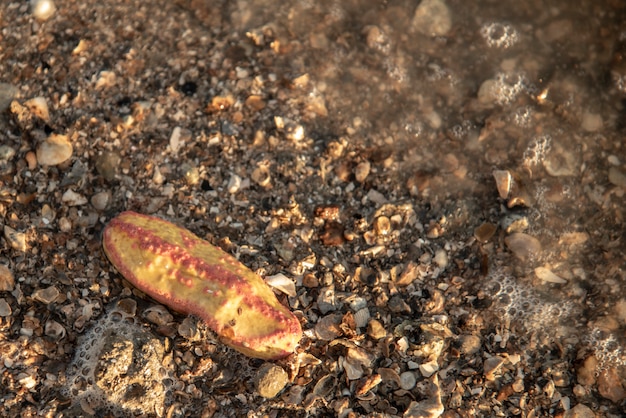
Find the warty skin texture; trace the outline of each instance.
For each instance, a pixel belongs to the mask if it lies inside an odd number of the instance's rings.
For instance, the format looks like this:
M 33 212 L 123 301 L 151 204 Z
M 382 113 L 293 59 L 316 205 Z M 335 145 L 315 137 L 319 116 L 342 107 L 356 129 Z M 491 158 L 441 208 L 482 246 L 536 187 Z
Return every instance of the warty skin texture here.
M 128 281 L 140 290 L 158 301 L 179 312 L 196 315 L 205 321 L 220 337 L 223 342 L 248 356 L 263 359 L 278 359 L 292 354 L 302 335 L 300 323 L 290 310 L 279 302 L 274 293 L 262 279 L 232 256 L 183 228 L 159 218 L 128 211 L 122 213 L 110 221 L 103 232 L 103 249 L 110 261 Z

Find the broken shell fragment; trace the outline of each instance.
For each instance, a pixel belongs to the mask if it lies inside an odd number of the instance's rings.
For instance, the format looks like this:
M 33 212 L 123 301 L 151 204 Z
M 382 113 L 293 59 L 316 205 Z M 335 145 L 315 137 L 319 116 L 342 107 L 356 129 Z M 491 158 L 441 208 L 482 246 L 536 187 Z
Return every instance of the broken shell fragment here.
M 280 303 L 272 291 L 262 279 L 229 254 L 199 238 L 189 231 L 159 218 L 131 212 L 125 212 L 110 221 L 103 233 L 103 249 L 110 261 L 127 280 L 144 293 L 175 310 L 199 316 L 219 335 L 224 343 L 248 356 L 265 359 L 277 359 L 291 354 L 300 340 L 302 332 L 298 319 L 284 306 Z
M 492 174 L 496 182 L 497 189 L 500 197 L 507 201 L 507 207 L 512 208 L 516 206 L 523 206 L 530 207 L 533 203 L 533 199 L 517 174 L 513 174 L 508 170 L 494 170 Z

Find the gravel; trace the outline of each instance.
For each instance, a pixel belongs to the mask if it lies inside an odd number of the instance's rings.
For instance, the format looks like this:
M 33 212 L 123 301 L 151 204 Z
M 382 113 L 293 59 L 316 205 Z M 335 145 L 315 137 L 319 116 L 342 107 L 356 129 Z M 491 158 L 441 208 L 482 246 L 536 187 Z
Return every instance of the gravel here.
M 159 0 L 152 1 L 7 1 L 0 15 L 0 317 L 0 416 L 316 417 L 320 416 L 463 417 L 525 416 L 620 417 L 626 407 L 626 296 L 624 102 L 626 91 L 626 6 L 617 1 L 581 2 L 531 0 L 523 3 L 447 0 L 374 2 L 370 0 L 306 2 Z M 295 313 L 305 333 L 292 356 L 270 364 L 227 349 L 199 318 L 185 316 L 160 305 L 127 283 L 102 254 L 101 233 L 108 221 L 125 210 L 154 215 L 183 226 L 234 256 L 272 284 L 278 299 Z

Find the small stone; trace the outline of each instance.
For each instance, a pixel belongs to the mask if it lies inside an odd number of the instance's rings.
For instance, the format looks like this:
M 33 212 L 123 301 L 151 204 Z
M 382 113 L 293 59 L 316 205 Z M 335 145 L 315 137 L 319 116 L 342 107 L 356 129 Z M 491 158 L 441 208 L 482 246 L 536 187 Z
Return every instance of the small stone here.
M 143 314 L 143 317 L 150 322 L 156 325 L 160 326 L 164 326 L 172 323 L 174 319 L 172 314 L 170 313 L 168 309 L 161 305 L 155 305 L 146 309 Z
M 31 0 L 30 2 L 33 15 L 37 20 L 43 21 L 47 20 L 55 14 L 56 10 L 55 4 L 54 4 L 53 0 Z
M 236 193 L 240 189 L 242 181 L 241 177 L 235 174 L 232 174 L 229 180 L 227 187 L 228 192 L 232 194 Z
M 343 334 L 340 326 L 343 315 L 339 314 L 330 314 L 320 319 L 317 323 L 314 329 L 316 337 L 321 340 L 326 341 L 331 341 Z
M 524 233 L 516 232 L 505 238 L 505 243 L 514 255 L 523 261 L 526 261 L 537 255 L 541 252 L 542 246 L 538 239 Z
M 36 156 L 39 163 L 44 166 L 52 166 L 60 164 L 68 160 L 72 155 L 73 151 L 73 147 L 66 135 L 52 134 L 36 148 Z
M 583 404 L 578 404 L 573 408 L 567 411 L 563 414 L 563 418 L 596 418 L 596 414 L 590 408 Z
M 12 314 L 12 310 L 8 302 L 4 298 L 0 298 L 0 317 L 7 317 L 11 315 Z
M 49 109 L 45 97 L 36 97 L 27 101 L 23 103 L 30 111 L 33 115 L 42 120 L 46 122 L 50 121 Z
M 96 157 L 95 166 L 98 173 L 108 181 L 112 181 L 115 177 L 117 173 L 121 160 L 120 156 L 116 153 L 111 151 L 106 151 Z
M 354 174 L 355 174 L 355 178 L 359 183 L 363 183 L 366 179 L 370 172 L 371 166 L 370 162 L 368 161 L 363 161 L 356 166 Z
M 626 397 L 626 391 L 625 391 L 618 373 L 615 368 L 610 368 L 605 370 L 601 371 L 597 379 L 598 385 L 598 391 L 601 396 L 617 404 L 621 403 Z
M 585 112 L 582 116 L 581 126 L 584 131 L 591 132 L 595 132 L 601 130 L 603 127 L 603 120 L 601 115 L 595 113 Z
M 442 269 L 445 269 L 448 263 L 448 257 L 447 252 L 443 249 L 438 249 L 435 254 L 435 256 L 433 260 L 438 267 Z
M 47 305 L 48 305 L 56 301 L 60 294 L 59 290 L 55 286 L 51 286 L 44 289 L 39 289 L 35 291 L 32 295 L 33 300 L 35 300 Z
M 416 9 L 412 24 L 414 29 L 423 34 L 429 36 L 443 36 L 447 34 L 451 28 L 452 24 L 449 9 L 443 0 L 423 0 Z
M 19 251 L 25 252 L 27 248 L 26 241 L 26 233 L 18 232 L 14 229 L 10 227 L 5 225 L 4 228 L 4 234 L 5 238 L 11 247 L 12 248 Z
M 479 242 L 484 243 L 488 242 L 493 236 L 498 228 L 494 224 L 486 222 L 477 227 L 474 231 L 474 236 Z
M 14 98 L 18 91 L 16 87 L 11 84 L 5 83 L 0 83 L 0 113 L 6 111 L 9 107 Z
M 245 102 L 246 106 L 250 107 L 252 110 L 256 111 L 260 111 L 264 109 L 266 105 L 266 103 L 262 98 L 261 96 L 257 95 L 250 95 L 246 100 Z
M 267 164 L 260 164 L 252 171 L 251 178 L 255 183 L 264 188 L 269 188 L 271 185 L 271 174 L 269 168 Z
M 407 286 L 417 279 L 419 275 L 419 268 L 418 270 L 419 265 L 414 261 L 409 261 L 404 269 L 402 273 L 397 280 L 395 284 L 398 286 Z
M 477 353 L 480 349 L 482 344 L 480 336 L 474 335 L 464 335 L 459 338 L 460 345 L 459 350 L 463 355 L 472 355 Z
M 269 399 L 274 398 L 278 393 L 282 391 L 288 382 L 288 376 L 282 367 L 271 363 L 264 363 L 258 371 L 256 379 L 257 383 L 257 392 L 263 397 Z
M 190 132 L 184 131 L 181 127 L 177 126 L 172 131 L 169 141 L 169 147 L 173 154 L 177 154 L 180 149 L 184 145 L 185 141 L 191 138 Z
M 46 336 L 51 337 L 52 339 L 57 341 L 65 337 L 66 333 L 66 329 L 59 323 L 53 320 L 47 320 L 44 327 L 44 332 Z
M 546 282 L 554 283 L 559 284 L 567 284 L 567 280 L 564 279 L 554 273 L 549 269 L 544 267 L 537 267 L 534 271 L 536 276 L 540 279 Z
M 4 161 L 3 162 L 11 160 L 15 155 L 16 153 L 15 149 L 9 146 L 5 145 L 0 145 L 0 161 Z
M 576 371 L 577 375 L 577 381 L 580 385 L 587 386 L 591 386 L 596 382 L 596 378 L 595 374 L 598 367 L 598 361 L 595 356 L 591 355 L 585 359 L 581 366 L 578 367 Z
M 425 377 L 429 377 L 431 376 L 439 370 L 439 366 L 437 362 L 438 361 L 431 361 L 429 362 L 420 364 L 419 369 L 420 373 Z
M 180 173 L 182 174 L 185 180 L 188 185 L 195 185 L 199 182 L 200 178 L 200 172 L 196 166 L 186 162 L 181 164 L 179 168 Z
M 110 202 L 111 198 L 111 194 L 107 191 L 103 191 L 95 194 L 91 197 L 90 201 L 92 205 L 96 210 L 101 211 L 105 210 L 108 206 Z
M 6 265 L 0 264 L 0 291 L 8 291 L 10 292 L 14 290 L 15 285 L 15 281 L 14 276 L 10 269 Z
M 387 333 L 381 322 L 375 319 L 372 319 L 368 324 L 367 334 L 374 340 L 378 340 L 385 337 Z
M 416 383 L 416 378 L 415 373 L 410 371 L 407 371 L 400 374 L 400 385 L 401 389 L 408 390 L 406 391 L 411 390 L 415 387 Z
M 608 172 L 608 179 L 611 184 L 621 187 L 626 189 L 626 174 L 621 170 L 617 167 L 611 165 Z
M 423 400 L 418 401 L 412 401 L 403 415 L 403 418 L 436 418 L 441 416 L 444 412 L 445 408 L 441 400 L 441 390 L 439 384 L 437 375 L 435 375 L 427 385 Z
M 484 369 L 484 373 L 485 379 L 492 381 L 495 380 L 495 375 L 503 364 L 504 363 L 504 359 L 498 356 L 494 356 L 485 360 L 483 367 Z
M 37 160 L 36 153 L 35 153 L 31 151 L 27 152 L 24 158 L 27 164 L 29 170 L 33 170 L 36 168 L 37 164 Z
M 69 206 L 79 206 L 84 205 L 88 202 L 86 197 L 73 191 L 72 189 L 68 189 L 62 196 L 62 201 Z

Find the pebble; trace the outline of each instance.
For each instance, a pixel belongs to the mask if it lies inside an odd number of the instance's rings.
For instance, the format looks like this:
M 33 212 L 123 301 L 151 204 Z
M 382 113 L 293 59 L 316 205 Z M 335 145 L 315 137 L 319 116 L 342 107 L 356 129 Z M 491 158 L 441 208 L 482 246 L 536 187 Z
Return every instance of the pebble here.
M 184 144 L 183 131 L 181 127 L 177 126 L 172 131 L 169 141 L 169 147 L 173 154 L 177 154 L 180 149 Z
M 263 397 L 269 399 L 274 398 L 278 393 L 282 391 L 288 382 L 288 376 L 282 367 L 271 363 L 264 363 L 257 372 L 257 377 L 256 377 L 258 393 Z
M 527 261 L 534 256 L 540 253 L 542 248 L 538 239 L 524 233 L 516 232 L 505 238 L 505 243 L 514 255 L 523 261 Z
M 597 379 L 598 385 L 598 391 L 601 396 L 617 404 L 626 399 L 626 394 L 619 375 L 616 369 L 614 367 L 601 371 Z
M 87 204 L 87 198 L 84 196 L 75 192 L 71 189 L 68 189 L 62 196 L 62 201 L 69 206 L 79 206 Z
M 437 376 L 435 376 L 429 384 L 428 393 L 424 394 L 426 397 L 422 400 L 418 402 L 413 400 L 403 415 L 403 418 L 415 418 L 419 417 L 424 418 L 436 418 L 441 416 L 445 410 L 441 400 L 441 391 Z
M 534 271 L 537 277 L 542 280 L 546 282 L 554 283 L 559 284 L 566 284 L 567 280 L 564 279 L 554 273 L 549 269 L 544 267 L 537 267 Z
M 419 369 L 420 373 L 425 377 L 429 377 L 439 370 L 439 366 L 437 362 L 438 361 L 431 361 L 429 362 L 420 364 Z
M 372 319 L 368 324 L 367 334 L 373 339 L 378 340 L 385 337 L 387 333 L 380 321 L 376 320 L 377 319 Z
M 96 157 L 95 166 L 98 173 L 108 181 L 112 181 L 115 177 L 120 164 L 121 160 L 120 156 L 116 153 L 111 151 L 106 151 Z
M 8 291 L 10 292 L 14 290 L 15 285 L 15 281 L 14 276 L 10 269 L 6 265 L 0 264 L 0 291 Z
M 371 169 L 371 165 L 369 161 L 363 161 L 357 165 L 354 172 L 357 182 L 362 183 L 365 181 L 369 174 Z
M 6 111 L 9 107 L 18 90 L 16 87 L 11 84 L 5 83 L 0 83 L 0 113 Z
M 596 414 L 587 406 L 583 404 L 578 404 L 573 408 L 567 411 L 563 414 L 563 418 L 596 418 Z
M 621 187 L 626 189 L 626 174 L 621 170 L 617 167 L 613 166 L 609 168 L 608 175 L 608 179 L 611 184 Z
M 435 256 L 433 260 L 438 267 L 442 269 L 445 269 L 448 264 L 448 257 L 447 252 L 443 249 L 438 249 L 435 254 Z
M 410 371 L 407 371 L 400 374 L 400 385 L 401 389 L 408 390 L 406 391 L 411 390 L 415 387 L 416 383 L 416 380 L 415 373 Z
M 14 229 L 10 227 L 5 225 L 4 228 L 4 234 L 5 238 L 11 247 L 12 248 L 19 251 L 25 252 L 27 248 L 26 242 L 26 238 L 25 233 L 18 232 Z
M 33 299 L 47 305 L 52 303 L 56 301 L 60 294 L 59 290 L 55 286 L 51 286 L 44 289 L 39 289 L 35 291 L 32 295 Z
M 601 130 L 603 127 L 603 120 L 601 115 L 594 113 L 586 112 L 582 115 L 581 128 L 588 132 L 595 132 Z
M 4 298 L 0 298 L 0 317 L 7 317 L 11 315 L 12 314 L 12 310 L 10 306 L 6 300 Z
M 503 364 L 504 363 L 504 359 L 498 356 L 494 356 L 485 360 L 483 367 L 484 369 L 484 373 L 485 379 L 492 381 L 495 379 L 495 375 Z
M 12 159 L 15 155 L 16 153 L 15 149 L 9 146 L 5 145 L 0 145 L 0 161 L 8 161 Z
M 174 320 L 173 316 L 168 309 L 161 305 L 155 305 L 146 309 L 143 314 L 143 317 L 150 322 L 156 325 L 160 326 L 164 326 L 170 324 Z
M 585 359 L 583 363 L 578 367 L 576 371 L 577 376 L 577 382 L 582 385 L 586 386 L 590 386 L 594 384 L 596 380 L 595 374 L 598 367 L 598 362 L 597 358 L 593 354 Z
M 486 222 L 477 227 L 474 231 L 474 235 L 477 240 L 482 243 L 486 243 L 492 238 L 498 228 L 494 224 Z
M 73 151 L 73 147 L 66 135 L 52 134 L 37 147 L 36 154 L 39 164 L 46 166 L 52 166 L 60 164 L 68 160 L 72 155 Z
M 232 194 L 234 194 L 240 189 L 242 181 L 241 177 L 235 174 L 232 174 L 229 180 L 227 187 L 227 191 Z
M 50 117 L 49 110 L 46 99 L 40 96 L 26 101 L 24 104 L 30 111 L 33 115 L 46 122 L 50 122 Z
M 466 355 L 472 355 L 477 353 L 480 349 L 482 344 L 480 336 L 474 335 L 464 335 L 459 338 L 460 344 L 459 351 L 460 349 L 461 354 Z
M 416 9 L 412 24 L 414 29 L 423 34 L 429 36 L 443 36 L 447 34 L 452 26 L 449 8 L 447 6 L 442 0 L 423 0 Z
M 56 6 L 52 0 L 31 0 L 30 2 L 32 10 L 33 16 L 40 21 L 44 21 L 49 19 L 55 14 L 56 10 Z
M 65 337 L 66 333 L 66 329 L 59 323 L 53 320 L 47 320 L 44 327 L 44 332 L 46 336 L 50 337 L 54 340 L 57 341 Z
M 100 192 L 96 193 L 91 197 L 90 201 L 92 205 L 96 210 L 101 211 L 105 210 L 108 206 L 111 200 L 111 194 L 105 190 Z

